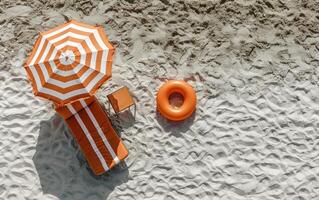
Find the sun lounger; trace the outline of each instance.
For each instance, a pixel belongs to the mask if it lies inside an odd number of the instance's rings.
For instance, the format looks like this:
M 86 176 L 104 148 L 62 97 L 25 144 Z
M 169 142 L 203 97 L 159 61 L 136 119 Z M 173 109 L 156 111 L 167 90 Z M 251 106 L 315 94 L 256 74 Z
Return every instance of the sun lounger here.
M 128 154 L 128 152 L 123 143 L 114 130 L 106 114 L 95 97 L 91 97 L 84 100 L 77 101 L 66 106 L 56 108 L 56 111 L 64 118 L 72 132 L 85 156 L 91 168 L 96 175 L 99 175 L 107 171 L 112 168 L 122 160 L 126 158 Z

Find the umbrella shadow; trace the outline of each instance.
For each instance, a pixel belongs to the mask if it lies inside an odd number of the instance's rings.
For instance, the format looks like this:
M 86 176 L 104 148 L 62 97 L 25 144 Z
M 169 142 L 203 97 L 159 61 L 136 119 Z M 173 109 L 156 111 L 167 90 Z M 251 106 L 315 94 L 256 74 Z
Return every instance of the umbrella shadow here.
M 187 133 L 185 132 L 189 131 L 190 127 L 193 123 L 195 119 L 196 115 L 196 111 L 189 117 L 186 119 L 182 121 L 177 121 L 177 122 L 169 120 L 164 117 L 157 111 L 156 110 L 156 114 L 155 118 L 157 121 L 166 132 L 170 132 L 173 136 L 178 137 L 183 137 L 182 133 Z
M 128 181 L 129 177 L 128 169 L 124 163 L 120 164 L 110 171 L 100 176 L 95 176 L 87 164 L 87 163 L 76 142 L 70 132 L 67 126 L 62 118 L 56 114 L 49 120 L 40 122 L 40 131 L 36 147 L 36 151 L 33 157 L 33 161 L 37 171 L 42 189 L 44 194 L 50 194 L 62 200 L 75 199 L 81 200 L 94 199 L 106 199 L 116 187 L 119 187 L 123 184 Z

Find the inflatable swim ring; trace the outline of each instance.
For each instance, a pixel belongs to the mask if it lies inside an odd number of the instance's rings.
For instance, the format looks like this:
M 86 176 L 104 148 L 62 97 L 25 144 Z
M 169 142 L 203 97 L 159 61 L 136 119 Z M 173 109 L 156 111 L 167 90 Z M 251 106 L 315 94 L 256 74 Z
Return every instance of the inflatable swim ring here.
M 180 121 L 185 119 L 189 117 L 195 111 L 196 105 L 196 94 L 194 90 L 191 85 L 190 85 L 184 81 L 176 80 L 170 80 L 163 84 L 160 88 L 157 95 L 157 110 L 166 118 L 173 121 Z M 169 100 L 170 96 L 175 93 L 180 94 L 183 98 L 184 100 L 181 106 L 177 108 L 173 107 L 169 102 Z

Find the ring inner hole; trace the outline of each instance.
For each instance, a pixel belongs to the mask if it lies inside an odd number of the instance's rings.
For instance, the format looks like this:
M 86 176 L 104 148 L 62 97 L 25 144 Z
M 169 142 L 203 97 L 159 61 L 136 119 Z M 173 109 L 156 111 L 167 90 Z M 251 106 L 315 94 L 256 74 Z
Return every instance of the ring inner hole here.
M 172 107 L 176 109 L 180 108 L 183 104 L 184 103 L 184 99 L 183 95 L 177 92 L 173 92 L 173 93 L 169 95 L 169 103 Z

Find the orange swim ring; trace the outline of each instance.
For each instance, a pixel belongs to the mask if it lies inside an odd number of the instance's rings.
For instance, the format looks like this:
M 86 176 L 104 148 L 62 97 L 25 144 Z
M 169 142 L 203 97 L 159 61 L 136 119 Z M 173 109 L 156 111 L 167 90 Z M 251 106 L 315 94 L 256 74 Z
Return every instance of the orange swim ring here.
M 191 85 L 190 85 L 184 81 L 178 80 L 170 80 L 163 84 L 160 88 L 157 95 L 157 110 L 165 117 L 170 120 L 175 121 L 180 121 L 185 119 L 192 115 L 196 108 L 196 94 L 194 90 Z M 180 94 L 183 98 L 183 102 L 181 106 L 177 108 L 176 108 L 171 105 L 170 106 L 169 100 L 170 96 L 175 93 Z

